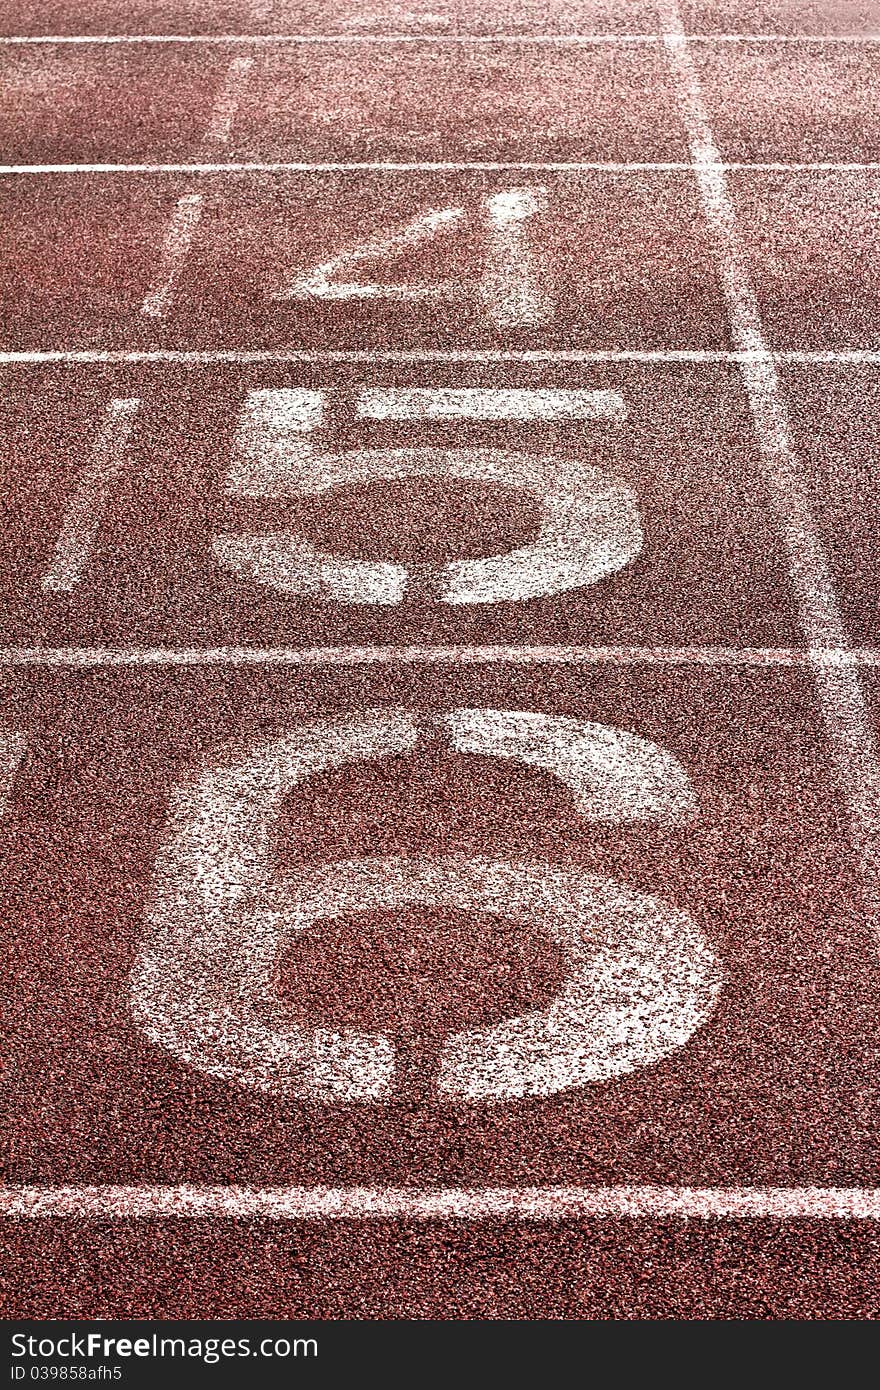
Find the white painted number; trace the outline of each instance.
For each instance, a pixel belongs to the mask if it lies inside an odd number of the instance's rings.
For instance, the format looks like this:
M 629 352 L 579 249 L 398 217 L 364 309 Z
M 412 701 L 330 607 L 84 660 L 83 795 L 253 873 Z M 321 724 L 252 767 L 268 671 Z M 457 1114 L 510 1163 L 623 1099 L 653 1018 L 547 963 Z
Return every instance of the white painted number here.
M 299 1026 L 291 1021 L 274 988 L 283 946 L 321 918 L 415 903 L 500 913 L 527 931 L 542 925 L 564 954 L 567 970 L 562 988 L 547 1009 L 448 1038 L 441 1055 L 439 1097 L 449 1101 L 498 1101 L 545 1095 L 647 1067 L 684 1045 L 711 1013 L 722 981 L 718 961 L 695 921 L 683 911 L 596 874 L 551 865 L 470 858 L 361 859 L 301 868 L 281 879 L 273 875 L 273 831 L 282 801 L 294 786 L 323 769 L 414 750 L 419 737 L 408 711 L 390 709 L 300 726 L 202 773 L 174 795 L 169 833 L 158 860 L 140 953 L 132 974 L 132 1012 L 148 1037 L 181 1060 L 214 1077 L 269 1091 L 329 1101 L 383 1101 L 395 1093 L 395 1051 L 384 1034 Z M 629 732 L 536 712 L 461 708 L 434 721 L 457 750 L 518 759 L 553 771 L 571 790 L 578 813 L 595 820 L 684 822 L 695 812 L 695 799 L 685 770 L 671 754 Z
M 542 187 L 511 188 L 485 198 L 477 215 L 485 241 L 483 272 L 477 295 L 489 320 L 501 328 L 538 326 L 552 317 L 553 309 L 548 292 L 540 286 L 531 249 L 529 221 L 546 206 L 546 189 Z M 466 285 L 454 279 L 397 283 L 343 279 L 363 266 L 395 261 L 405 254 L 462 228 L 476 216 L 474 210 L 459 207 L 431 210 L 390 231 L 342 251 L 309 270 L 298 273 L 276 297 L 280 299 L 315 299 L 329 301 L 373 301 L 377 299 L 419 300 L 456 299 L 467 293 Z
M 424 477 L 483 480 L 516 486 L 537 496 L 544 513 L 539 535 L 532 544 L 501 555 L 450 563 L 439 571 L 431 588 L 444 603 L 467 604 L 522 600 L 587 586 L 625 566 L 640 552 L 643 537 L 636 497 L 626 484 L 572 456 L 477 448 L 444 449 L 415 447 L 320 453 L 309 438 L 324 423 L 323 393 L 299 389 L 251 391 L 245 403 L 226 491 L 237 497 L 303 497 L 320 495 L 344 484 Z M 350 559 L 316 549 L 303 535 L 288 531 L 263 534 L 222 533 L 213 539 L 216 560 L 245 579 L 285 592 L 352 603 L 394 605 L 403 602 L 410 580 L 404 565 Z M 611 391 L 367 390 L 360 392 L 356 411 L 364 418 L 445 419 L 622 419 L 625 414 L 620 396 Z

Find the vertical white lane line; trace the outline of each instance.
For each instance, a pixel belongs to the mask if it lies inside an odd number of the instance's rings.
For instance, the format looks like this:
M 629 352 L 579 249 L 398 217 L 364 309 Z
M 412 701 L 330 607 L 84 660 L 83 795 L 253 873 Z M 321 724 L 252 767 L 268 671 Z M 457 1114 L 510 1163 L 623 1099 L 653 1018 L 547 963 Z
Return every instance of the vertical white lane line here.
M 50 565 L 41 582 L 42 590 L 49 592 L 71 592 L 80 581 L 89 562 L 98 530 L 104 515 L 111 486 L 122 470 L 125 449 L 140 402 L 137 398 L 114 398 L 107 406 L 104 420 L 91 457 L 79 476 L 63 520 Z
M 163 317 L 171 301 L 177 279 L 191 247 L 194 236 L 202 215 L 204 200 L 200 194 L 186 194 L 179 198 L 166 229 L 159 266 L 154 280 L 141 305 L 141 313 L 154 318 Z
M 205 142 L 224 144 L 228 143 L 247 79 L 253 66 L 253 57 L 248 55 L 238 55 L 231 60 L 222 86 L 215 101 L 204 137 Z
M 18 768 L 27 746 L 27 737 L 20 732 L 0 725 L 0 820 L 5 815 Z
M 528 227 L 529 220 L 546 205 L 546 187 L 525 187 L 505 190 L 487 198 L 488 235 L 484 279 L 484 296 L 490 316 L 499 327 L 534 326 L 545 322 L 551 315 L 546 296 L 539 290 Z
M 802 626 L 813 656 L 811 664 L 840 783 L 847 804 L 854 842 L 861 861 L 866 898 L 875 934 L 880 935 L 880 763 L 875 732 L 855 663 L 828 664 L 819 660 L 819 649 L 849 647 L 828 558 L 814 521 L 808 474 L 796 450 L 781 382 L 763 332 L 759 308 L 747 259 L 738 236 L 735 214 L 721 157 L 712 133 L 677 0 L 657 0 L 664 45 L 687 138 L 703 212 L 714 237 L 716 260 L 724 294 L 734 350 L 756 353 L 756 358 L 739 364 L 753 420 L 764 473 L 779 522 Z

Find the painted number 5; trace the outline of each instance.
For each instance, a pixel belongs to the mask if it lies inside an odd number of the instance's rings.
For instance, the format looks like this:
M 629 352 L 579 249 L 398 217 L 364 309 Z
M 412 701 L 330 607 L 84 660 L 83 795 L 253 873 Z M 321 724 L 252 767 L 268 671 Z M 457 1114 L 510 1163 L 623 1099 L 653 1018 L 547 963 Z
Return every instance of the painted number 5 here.
M 568 867 L 477 858 L 368 858 L 306 867 L 279 879 L 273 872 L 273 830 L 283 798 L 302 781 L 326 768 L 412 751 L 419 737 L 409 712 L 390 709 L 308 724 L 204 771 L 175 794 L 169 831 L 158 861 L 140 952 L 131 977 L 134 1016 L 151 1041 L 208 1075 L 262 1090 L 317 1100 L 375 1102 L 391 1099 L 395 1085 L 395 1045 L 383 1034 L 294 1024 L 278 997 L 277 976 L 283 948 L 320 919 L 416 904 L 499 913 L 528 933 L 537 923 L 556 941 L 566 963 L 563 986 L 548 1008 L 446 1039 L 437 1087 L 442 1101 L 498 1101 L 549 1094 L 635 1071 L 666 1057 L 686 1043 L 712 1012 L 722 979 L 718 961 L 694 919 L 679 909 L 606 878 Z M 529 711 L 460 709 L 433 720 L 458 751 L 526 761 L 554 772 L 571 790 L 578 814 L 591 820 L 681 822 L 694 812 L 693 792 L 683 767 L 669 753 L 629 732 Z

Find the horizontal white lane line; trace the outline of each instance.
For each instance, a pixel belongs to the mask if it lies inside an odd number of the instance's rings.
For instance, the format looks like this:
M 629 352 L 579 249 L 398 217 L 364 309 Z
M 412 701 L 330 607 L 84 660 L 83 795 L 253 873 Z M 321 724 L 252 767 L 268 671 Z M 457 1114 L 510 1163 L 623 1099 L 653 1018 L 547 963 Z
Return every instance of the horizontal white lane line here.
M 613 350 L 397 349 L 383 350 L 361 349 L 316 350 L 279 348 L 275 349 L 190 349 L 120 350 L 86 349 L 0 350 L 0 366 L 55 365 L 132 365 L 173 364 L 189 366 L 234 365 L 244 366 L 270 363 L 398 365 L 413 364 L 626 364 L 741 364 L 751 362 L 771 361 L 784 365 L 880 365 L 880 349 L 746 351 L 687 349 L 627 349 Z
M 444 350 L 400 349 L 378 350 L 351 349 L 321 350 L 279 348 L 275 349 L 141 350 L 66 349 L 0 351 L 0 366 L 52 363 L 77 364 L 123 364 L 178 363 L 182 365 L 289 363 L 368 364 L 516 362 L 528 363 L 651 362 L 737 362 L 737 355 L 729 351 L 679 350 L 621 350 L 552 350 L 456 349 Z
M 258 161 L 139 163 L 61 163 L 0 165 L 0 176 L 101 175 L 155 174 L 160 175 L 207 175 L 261 173 L 415 173 L 499 172 L 646 174 L 651 173 L 691 173 L 694 165 L 687 160 L 651 161 L 384 161 Z M 880 171 L 880 161 L 850 161 L 764 162 L 732 161 L 717 165 L 724 171 L 798 173 L 863 173 Z
M 159 647 L 0 647 L 0 667 L 58 667 L 76 669 L 139 666 L 165 667 L 264 666 L 347 667 L 365 665 L 426 664 L 533 664 L 614 665 L 774 667 L 826 666 L 831 667 L 880 666 L 880 648 L 738 648 L 714 646 L 658 647 L 619 646 L 598 647 L 555 645 L 442 646 L 350 646 L 305 648 L 283 647 L 227 646 L 213 648 Z
M 690 171 L 691 165 L 686 161 L 653 162 L 562 161 L 550 162 L 518 161 L 264 161 L 188 162 L 16 164 L 0 165 L 0 175 L 111 174 L 210 174 L 290 172 L 294 173 L 351 172 L 414 172 L 595 171 L 618 172 Z
M 880 1220 L 880 1188 L 767 1187 L 690 1188 L 653 1186 L 609 1187 L 422 1188 L 364 1187 L 334 1188 L 313 1187 L 157 1186 L 105 1186 L 87 1187 L 8 1187 L 0 1190 L 0 1215 L 24 1218 L 78 1217 L 145 1218 L 253 1217 L 292 1220 L 341 1220 L 388 1219 L 462 1221 L 505 1219 L 551 1221 L 588 1218 L 811 1219 L 838 1220 Z
M 379 45 L 393 43 L 427 43 L 443 45 L 542 44 L 561 46 L 570 45 L 649 45 L 662 43 L 663 35 L 655 32 L 628 33 L 607 31 L 592 33 L 540 33 L 448 34 L 426 33 L 342 34 L 277 33 L 227 34 L 74 34 L 0 36 L 0 46 L 38 46 L 67 45 L 92 46 L 189 44 L 194 45 L 244 45 L 265 46 L 291 44 L 340 45 Z M 687 34 L 689 43 L 776 44 L 874 44 L 880 42 L 880 33 L 709 33 Z
M 390 33 L 376 34 L 333 33 L 318 34 L 278 32 L 261 34 L 181 34 L 29 35 L 0 37 L 0 45 L 101 45 L 105 46 L 146 44 L 243 45 L 266 46 L 289 44 L 375 46 L 386 44 L 490 45 L 495 44 L 527 45 L 658 44 L 661 36 L 654 33 L 621 33 L 611 32 L 555 34 L 528 34 L 506 33 L 486 34 Z

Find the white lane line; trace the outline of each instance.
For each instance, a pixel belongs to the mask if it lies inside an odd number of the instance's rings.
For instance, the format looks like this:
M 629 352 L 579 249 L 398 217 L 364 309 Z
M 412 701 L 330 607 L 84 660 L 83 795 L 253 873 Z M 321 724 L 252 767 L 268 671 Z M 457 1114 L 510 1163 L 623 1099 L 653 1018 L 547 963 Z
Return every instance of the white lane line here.
M 201 194 L 189 193 L 180 197 L 174 207 L 165 232 L 157 274 L 141 305 L 141 313 L 152 318 L 163 318 L 170 305 L 177 283 L 193 245 L 195 236 L 204 211 L 204 198 Z M 250 56 L 236 54 L 229 63 L 223 83 L 213 105 L 203 139 L 203 146 L 227 144 L 233 124 L 254 59 Z
M 234 120 L 254 61 L 252 57 L 239 55 L 232 59 L 223 84 L 215 102 L 204 137 L 205 141 L 224 144 L 229 140 Z
M 141 305 L 141 313 L 150 317 L 157 318 L 164 316 L 171 301 L 176 283 L 190 249 L 202 215 L 204 202 L 203 196 L 198 194 L 185 194 L 177 202 L 166 229 L 157 275 Z
M 780 526 L 801 624 L 810 648 L 846 648 L 847 639 L 828 558 L 816 526 L 807 471 L 797 453 L 780 378 L 765 342 L 759 309 L 747 258 L 739 239 L 735 215 L 719 153 L 710 128 L 698 78 L 683 29 L 677 0 L 659 0 L 659 13 L 664 24 L 666 52 L 688 140 L 703 211 L 714 236 L 716 259 L 727 306 L 733 348 L 760 354 L 739 364 L 751 412 L 765 479 Z M 816 662 L 814 669 L 820 702 L 851 824 L 854 846 L 861 862 L 864 889 L 875 932 L 880 935 L 880 763 L 876 735 L 855 666 Z
M 325 173 L 414 173 L 503 172 L 640 174 L 655 173 L 692 173 L 691 161 L 497 161 L 237 161 L 217 162 L 201 161 L 158 163 L 61 163 L 0 165 L 0 176 L 175 174 L 196 175 L 282 173 L 316 174 Z M 726 171 L 796 173 L 867 173 L 880 171 L 880 161 L 751 162 L 718 160 L 718 169 Z
M 76 163 L 0 165 L 0 175 L 93 174 L 206 174 L 284 172 L 302 173 L 379 172 L 447 172 L 470 171 L 480 172 L 507 171 L 596 171 L 615 172 L 690 171 L 691 165 L 686 161 L 632 163 L 628 162 L 607 162 L 459 161 L 331 161 L 319 162 L 297 161 L 190 161 L 163 163 Z M 864 170 L 864 164 L 853 166 Z
M 470 34 L 391 33 L 379 34 L 329 33 L 278 33 L 220 34 L 184 34 L 18 35 L 0 36 L 0 46 L 51 46 L 55 45 L 92 46 L 189 44 L 207 46 L 239 45 L 246 46 L 268 46 L 285 44 L 379 46 L 387 44 L 492 45 L 611 45 L 650 45 L 663 43 L 663 34 L 654 32 L 628 33 L 611 32 L 522 34 L 518 33 Z M 688 42 L 704 44 L 880 44 L 880 33 L 865 32 L 825 33 L 705 33 L 688 33 Z
M 648 350 L 632 349 L 610 350 L 525 350 L 463 349 L 441 350 L 403 349 L 396 350 L 224 349 L 118 349 L 52 349 L 48 350 L 0 350 L 0 366 L 129 364 L 134 365 L 168 364 L 189 366 L 283 364 L 363 364 L 367 365 L 451 363 L 472 364 L 638 364 L 645 365 L 684 364 L 703 365 L 766 362 L 795 366 L 880 366 L 880 349 L 808 350 Z
M 620 392 L 611 390 L 568 389 L 395 388 L 363 388 L 357 395 L 355 410 L 358 417 L 367 419 L 420 421 L 437 420 L 586 420 L 607 419 L 622 420 L 626 418 L 626 408 Z
M 440 350 L 405 349 L 383 350 L 342 349 L 334 350 L 286 349 L 159 349 L 149 350 L 59 349 L 0 351 L 0 366 L 59 364 L 74 365 L 121 364 L 250 365 L 270 363 L 344 364 L 501 363 L 664 363 L 675 362 L 704 364 L 737 361 L 736 356 L 728 351 L 683 350 L 631 351 L 524 350 L 464 349 Z
M 505 1219 L 552 1221 L 587 1219 L 673 1218 L 722 1219 L 765 1219 L 880 1220 L 880 1188 L 762 1187 L 689 1188 L 672 1186 L 459 1188 L 377 1187 L 327 1188 L 323 1187 L 151 1186 L 7 1187 L 0 1189 L 0 1216 L 19 1218 L 182 1218 L 211 1217 L 293 1220 L 347 1220 L 382 1219 L 466 1221 Z
M 0 820 L 5 815 L 19 765 L 27 747 L 27 737 L 20 732 L 6 727 L 0 727 Z
M 425 297 L 439 294 L 443 288 L 441 283 L 414 286 L 353 282 L 340 282 L 334 279 L 339 274 L 361 264 L 395 257 L 407 250 L 416 248 L 431 240 L 438 234 L 460 224 L 466 218 L 463 208 L 447 208 L 430 211 L 415 218 L 387 236 L 378 236 L 340 253 L 330 259 L 298 275 L 274 297 L 279 299 L 316 298 L 341 300 L 386 297 Z
M 358 647 L 354 646 L 305 648 L 283 647 L 227 646 L 212 648 L 161 647 L 0 647 L 0 667 L 56 667 L 74 670 L 136 666 L 153 667 L 343 667 L 398 664 L 459 665 L 503 663 L 518 665 L 551 664 L 627 666 L 631 665 L 733 667 L 880 667 L 880 648 L 842 648 L 616 647 L 593 647 L 554 645 L 504 645 L 484 646 L 452 645 L 446 646 Z
M 104 421 L 91 458 L 79 476 L 65 514 L 50 564 L 41 582 L 42 590 L 49 592 L 70 592 L 79 582 L 89 561 L 96 536 L 105 511 L 111 486 L 122 470 L 125 447 L 140 403 L 138 399 L 115 398 L 107 405 Z

